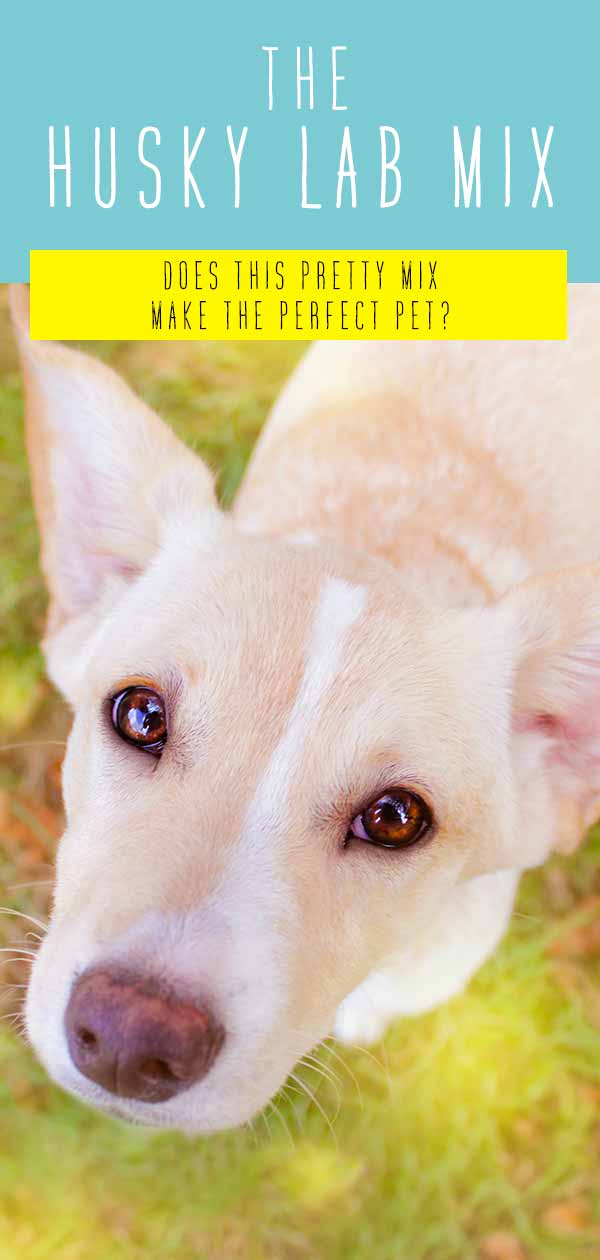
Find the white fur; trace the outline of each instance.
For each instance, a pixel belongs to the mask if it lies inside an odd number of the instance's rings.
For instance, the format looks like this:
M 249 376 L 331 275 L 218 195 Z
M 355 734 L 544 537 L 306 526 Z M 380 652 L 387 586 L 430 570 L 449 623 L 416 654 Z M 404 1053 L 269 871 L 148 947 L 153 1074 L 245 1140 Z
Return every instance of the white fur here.
M 264 825 L 282 813 L 285 807 L 288 785 L 292 782 L 299 758 L 311 731 L 318 721 L 320 709 L 334 680 L 342 659 L 344 646 L 351 628 L 360 616 L 365 604 L 365 589 L 335 578 L 327 578 L 322 587 L 315 612 L 307 649 L 305 671 L 284 732 L 272 755 L 249 809 L 247 827 L 250 833 L 258 823 Z

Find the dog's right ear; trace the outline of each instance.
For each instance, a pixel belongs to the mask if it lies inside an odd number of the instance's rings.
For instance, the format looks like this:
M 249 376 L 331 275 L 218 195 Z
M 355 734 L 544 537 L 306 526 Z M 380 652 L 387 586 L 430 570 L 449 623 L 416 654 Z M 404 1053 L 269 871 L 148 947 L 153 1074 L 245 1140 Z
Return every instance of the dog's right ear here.
M 113 372 L 97 360 L 54 342 L 33 342 L 29 335 L 29 292 L 27 286 L 11 286 L 11 308 L 24 371 L 27 438 L 35 504 L 41 535 L 41 559 L 50 595 L 46 648 L 51 675 L 64 692 L 69 690 L 59 660 L 53 661 L 53 641 L 61 639 L 60 659 L 78 650 L 123 587 L 147 567 L 160 545 L 166 522 L 214 506 L 212 478 L 207 468 Z

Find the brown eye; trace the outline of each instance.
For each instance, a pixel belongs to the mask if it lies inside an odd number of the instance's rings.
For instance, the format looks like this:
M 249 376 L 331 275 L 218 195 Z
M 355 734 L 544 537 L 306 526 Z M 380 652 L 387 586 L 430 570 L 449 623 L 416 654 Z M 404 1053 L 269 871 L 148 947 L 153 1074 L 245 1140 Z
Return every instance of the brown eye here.
M 132 686 L 121 692 L 112 700 L 111 717 L 114 728 L 123 739 L 145 751 L 156 754 L 162 751 L 167 739 L 167 726 L 165 705 L 161 696 L 150 688 Z
M 397 849 L 409 847 L 425 834 L 432 824 L 431 810 L 419 796 L 405 789 L 399 788 L 391 790 L 375 800 L 353 820 L 348 835 L 385 848 Z

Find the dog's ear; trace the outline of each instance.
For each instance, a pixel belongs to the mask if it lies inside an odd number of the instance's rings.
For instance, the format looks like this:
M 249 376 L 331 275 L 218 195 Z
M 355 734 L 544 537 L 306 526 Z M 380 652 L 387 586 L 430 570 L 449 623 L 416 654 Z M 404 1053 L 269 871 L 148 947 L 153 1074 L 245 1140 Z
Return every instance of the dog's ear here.
M 512 589 L 497 605 L 497 614 L 507 620 L 515 649 L 512 703 L 513 740 L 517 758 L 521 755 L 538 764 L 545 780 L 552 834 L 547 835 L 548 851 L 571 852 L 582 839 L 588 827 L 600 817 L 600 564 L 593 564 L 530 580 Z
M 206 467 L 111 370 L 97 360 L 56 343 L 29 340 L 29 292 L 27 286 L 12 286 L 12 314 L 24 371 L 27 437 L 35 505 L 40 528 L 42 564 L 50 594 L 47 649 L 58 634 L 72 638 L 74 647 L 126 583 L 138 576 L 150 562 L 160 545 L 166 522 L 185 513 L 202 511 L 214 503 L 212 479 Z

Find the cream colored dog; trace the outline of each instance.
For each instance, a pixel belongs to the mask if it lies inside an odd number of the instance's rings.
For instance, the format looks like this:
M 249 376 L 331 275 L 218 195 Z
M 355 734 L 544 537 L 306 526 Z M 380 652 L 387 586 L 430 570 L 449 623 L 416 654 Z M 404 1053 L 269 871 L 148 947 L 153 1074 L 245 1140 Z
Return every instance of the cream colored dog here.
M 63 778 L 68 825 L 60 846 L 53 920 L 33 968 L 27 1003 L 28 1036 L 54 1079 L 81 1098 L 133 1121 L 199 1132 L 243 1123 L 267 1102 L 299 1057 L 331 1030 L 350 1040 L 373 1040 L 395 1016 L 423 1011 L 459 992 L 505 932 L 520 872 L 577 845 L 600 810 L 600 292 L 583 286 L 570 291 L 570 340 L 551 344 L 329 343 L 311 348 L 272 411 L 230 517 L 218 510 L 208 470 L 105 365 L 60 345 L 29 342 L 26 289 L 14 293 L 15 319 L 25 373 L 29 446 L 51 606 L 45 647 L 50 675 L 74 710 Z

